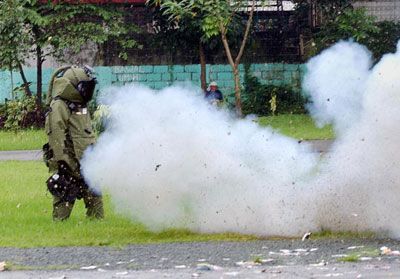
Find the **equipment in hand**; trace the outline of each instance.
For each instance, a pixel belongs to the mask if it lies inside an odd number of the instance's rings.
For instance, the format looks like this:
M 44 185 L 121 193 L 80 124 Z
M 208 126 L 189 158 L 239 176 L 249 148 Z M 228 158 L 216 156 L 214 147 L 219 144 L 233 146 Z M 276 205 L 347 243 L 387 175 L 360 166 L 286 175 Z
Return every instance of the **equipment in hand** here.
M 77 178 L 70 174 L 71 173 L 69 169 L 64 162 L 59 164 L 59 169 L 56 173 L 49 177 L 47 181 L 46 180 L 47 187 L 50 193 L 55 196 L 63 200 L 63 201 L 73 203 L 77 199 L 82 199 L 82 192 L 84 189 L 88 189 L 88 185 L 84 181 L 82 178 Z

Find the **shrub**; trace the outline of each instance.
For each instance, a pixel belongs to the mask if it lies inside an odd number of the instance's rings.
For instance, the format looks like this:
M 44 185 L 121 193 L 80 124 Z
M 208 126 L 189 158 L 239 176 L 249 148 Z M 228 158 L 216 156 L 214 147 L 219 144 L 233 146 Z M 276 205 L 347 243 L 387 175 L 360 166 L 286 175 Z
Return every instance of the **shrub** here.
M 107 106 L 103 105 L 99 105 L 92 115 L 93 115 L 92 124 L 95 132 L 98 134 L 102 133 L 105 129 L 106 124 L 108 119 L 110 116 L 110 112 Z
M 3 128 L 5 123 L 6 117 L 6 106 L 4 104 L 0 104 L 0 128 Z
M 26 128 L 36 126 L 38 117 L 37 116 L 38 112 L 36 108 L 35 97 L 33 96 L 27 97 L 29 96 L 25 96 L 20 99 L 18 99 L 7 101 L 4 107 L 4 129 L 17 130 L 22 128 Z
M 301 94 L 296 92 L 291 88 L 287 86 L 265 85 L 261 84 L 259 80 L 250 73 L 249 66 L 245 66 L 244 90 L 242 107 L 244 115 L 250 114 L 254 114 L 266 116 L 267 115 L 301 113 L 305 113 L 305 109 L 304 107 L 306 100 Z
M 394 53 L 396 50 L 398 42 L 400 38 L 400 23 L 389 21 L 383 21 L 375 24 L 379 28 L 379 32 L 374 32 L 369 34 L 369 38 L 365 45 L 372 51 L 374 55 L 376 61 L 380 60 L 383 55 L 387 53 Z

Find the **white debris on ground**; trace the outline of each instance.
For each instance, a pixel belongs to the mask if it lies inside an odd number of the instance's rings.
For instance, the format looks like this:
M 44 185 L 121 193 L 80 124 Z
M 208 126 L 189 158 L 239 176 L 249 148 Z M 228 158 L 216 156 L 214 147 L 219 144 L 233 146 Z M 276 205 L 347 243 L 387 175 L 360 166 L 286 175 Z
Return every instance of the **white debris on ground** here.
M 400 251 L 397 250 L 393 251 L 389 248 L 385 246 L 384 246 L 380 248 L 381 254 L 382 255 L 398 256 L 400 256 Z
M 6 264 L 6 262 L 2 261 L 4 262 L 0 262 L 0 272 L 5 270 Z
M 363 246 L 351 246 L 347 248 L 349 250 L 360 249 L 365 247 Z
M 328 263 L 326 261 L 322 260 L 321 262 L 313 264 L 310 264 L 310 266 L 315 267 L 319 267 L 326 266 Z
M 371 257 L 360 257 L 359 260 L 362 261 L 368 261 L 374 259 Z
M 272 251 L 269 252 L 269 255 L 288 256 L 304 256 L 308 255 L 312 252 L 314 252 L 318 250 L 318 248 L 313 248 L 309 249 L 303 248 L 299 248 L 297 249 L 292 250 L 288 249 L 281 249 L 280 252 L 276 252 Z
M 252 268 L 256 266 L 260 266 L 261 264 L 262 263 L 251 261 L 238 261 L 240 262 L 236 262 L 235 265 L 239 267 L 248 268 Z
M 97 269 L 97 266 L 93 265 L 91 266 L 84 266 L 79 269 L 83 270 L 92 270 Z
M 199 271 L 213 271 L 222 270 L 223 268 L 219 266 L 215 265 L 213 265 L 206 263 L 200 263 L 202 264 L 197 264 L 197 266 L 196 270 Z
M 261 266 L 268 263 L 274 262 L 275 260 L 271 258 L 267 258 L 269 259 L 258 259 L 254 261 L 240 261 L 235 263 L 236 266 L 239 267 L 250 269 L 256 267 Z

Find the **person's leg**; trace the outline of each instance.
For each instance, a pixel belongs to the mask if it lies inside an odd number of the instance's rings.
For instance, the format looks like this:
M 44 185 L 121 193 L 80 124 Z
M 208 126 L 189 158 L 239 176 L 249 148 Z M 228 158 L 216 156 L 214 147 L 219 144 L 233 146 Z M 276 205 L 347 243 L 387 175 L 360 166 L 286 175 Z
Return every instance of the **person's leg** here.
M 84 201 L 86 209 L 87 209 L 86 216 L 90 218 L 93 218 L 100 219 L 104 218 L 104 210 L 103 205 L 102 196 L 103 195 L 95 193 L 92 189 L 88 189 L 84 191 L 83 196 Z
M 74 202 L 66 202 L 60 199 L 59 197 L 53 196 L 53 220 L 56 221 L 62 221 L 68 219 L 72 211 L 74 204 Z

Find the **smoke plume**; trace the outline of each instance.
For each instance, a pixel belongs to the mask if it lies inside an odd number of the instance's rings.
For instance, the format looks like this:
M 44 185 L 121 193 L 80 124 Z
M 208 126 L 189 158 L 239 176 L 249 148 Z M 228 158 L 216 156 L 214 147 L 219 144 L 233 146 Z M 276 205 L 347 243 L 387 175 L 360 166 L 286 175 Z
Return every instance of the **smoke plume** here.
M 110 113 L 105 132 L 101 134 L 97 144 L 86 152 L 83 161 L 83 172 L 92 187 L 99 187 L 110 193 L 116 207 L 153 230 L 172 228 L 185 228 L 200 232 L 236 232 L 263 235 L 299 236 L 305 232 L 323 229 L 342 230 L 370 230 L 390 232 L 394 236 L 400 235 L 399 193 L 399 158 L 400 130 L 395 128 L 400 119 L 400 80 L 396 74 L 400 72 L 400 54 L 388 54 L 371 70 L 371 55 L 364 47 L 350 42 L 342 42 L 309 61 L 303 88 L 311 97 L 310 111 L 320 124 L 333 123 L 338 137 L 330 152 L 321 157 L 310 148 L 269 128 L 262 128 L 251 119 L 237 119 L 227 112 L 206 104 L 201 92 L 190 86 L 174 86 L 158 91 L 135 85 L 109 89 L 101 101 L 109 107 Z

